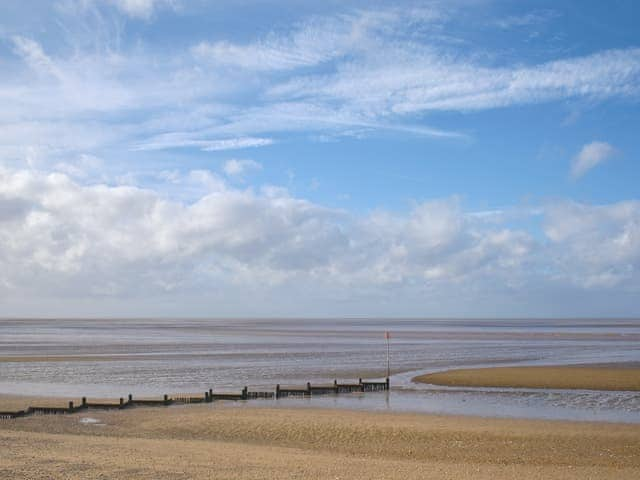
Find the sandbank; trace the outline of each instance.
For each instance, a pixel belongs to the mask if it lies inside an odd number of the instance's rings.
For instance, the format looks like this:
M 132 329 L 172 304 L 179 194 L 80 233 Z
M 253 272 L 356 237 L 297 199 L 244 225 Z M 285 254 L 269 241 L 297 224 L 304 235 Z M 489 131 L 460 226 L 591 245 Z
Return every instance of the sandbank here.
M 445 386 L 468 387 L 495 387 L 518 388 L 563 389 L 576 389 L 618 391 L 640 391 L 640 367 L 624 365 L 618 366 L 610 365 L 534 366 L 477 368 L 473 369 L 457 369 L 423 375 L 413 378 L 417 382 Z

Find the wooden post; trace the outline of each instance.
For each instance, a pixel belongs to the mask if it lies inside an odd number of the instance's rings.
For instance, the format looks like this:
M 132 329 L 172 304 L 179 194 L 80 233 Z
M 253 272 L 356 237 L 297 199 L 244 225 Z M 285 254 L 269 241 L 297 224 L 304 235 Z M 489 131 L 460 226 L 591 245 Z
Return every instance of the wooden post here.
M 386 357 L 387 363 L 387 378 L 390 377 L 390 332 L 386 330 L 385 335 L 387 351 L 387 355 Z
M 337 384 L 337 379 L 334 379 L 334 391 L 336 394 L 339 393 L 338 382 Z
M 73 401 L 70 401 L 69 404 L 68 409 L 70 413 L 73 413 L 74 408 L 74 404 Z
M 132 394 L 129 394 L 128 397 L 128 402 L 131 403 L 133 402 L 133 398 Z
M 167 394 L 164 394 L 164 404 L 167 405 L 169 404 L 169 399 Z
M 311 386 L 310 382 L 307 382 L 307 389 L 308 395 L 311 395 Z
M 390 385 L 390 381 L 388 376 L 386 379 L 386 390 L 389 390 Z
M 87 399 L 86 397 L 82 397 L 82 406 L 85 407 L 87 406 Z
M 124 400 L 121 396 L 119 400 L 120 407 L 123 407 L 124 404 Z
M 209 395 L 208 391 L 205 391 L 205 403 L 209 403 Z
M 280 384 L 277 384 L 276 387 L 275 393 L 275 397 L 277 400 L 280 396 Z
M 249 387 L 245 386 L 242 391 L 242 399 L 245 400 L 248 398 L 248 388 Z
M 210 401 L 213 401 L 213 391 L 210 387 L 209 392 Z
M 366 391 L 365 390 L 365 387 L 362 381 L 362 378 L 359 378 L 360 390 L 362 392 Z

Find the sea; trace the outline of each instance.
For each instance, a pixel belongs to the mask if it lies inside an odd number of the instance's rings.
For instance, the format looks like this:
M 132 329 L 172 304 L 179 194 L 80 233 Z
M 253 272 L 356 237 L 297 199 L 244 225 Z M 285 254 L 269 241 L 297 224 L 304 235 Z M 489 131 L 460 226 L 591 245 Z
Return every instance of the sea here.
M 242 389 L 274 391 L 276 384 L 292 386 L 338 382 L 358 382 L 358 378 L 384 379 L 390 367 L 391 391 L 245 402 L 252 406 L 333 408 L 500 417 L 640 423 L 640 392 L 608 392 L 584 390 L 549 390 L 514 388 L 470 388 L 431 386 L 411 381 L 416 375 L 455 368 L 534 365 L 618 364 L 624 367 L 640 366 L 640 319 L 139 319 L 0 319 L 0 394 L 109 398 L 187 393 L 203 394 L 210 388 L 217 392 L 238 392 Z

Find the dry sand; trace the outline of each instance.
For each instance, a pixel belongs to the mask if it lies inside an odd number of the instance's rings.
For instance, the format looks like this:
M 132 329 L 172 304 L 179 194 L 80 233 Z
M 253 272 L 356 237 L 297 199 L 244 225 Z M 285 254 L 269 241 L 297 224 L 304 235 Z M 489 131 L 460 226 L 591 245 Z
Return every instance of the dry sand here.
M 326 479 L 440 479 L 455 478 L 492 479 L 640 479 L 640 425 L 628 425 L 517 420 L 358 412 L 339 410 L 260 408 L 215 404 L 162 408 L 137 408 L 121 411 L 90 411 L 74 415 L 34 417 L 0 421 L 0 478 L 59 479 L 184 479 L 201 478 L 240 479 Z M 83 423 L 82 418 L 94 418 L 98 423 Z
M 473 369 L 463 369 L 451 370 L 419 376 L 412 379 L 417 382 L 447 386 L 488 387 L 535 388 L 604 390 L 615 391 L 640 391 L 640 368 L 635 367 L 593 366 L 528 366 L 526 367 L 497 367 Z

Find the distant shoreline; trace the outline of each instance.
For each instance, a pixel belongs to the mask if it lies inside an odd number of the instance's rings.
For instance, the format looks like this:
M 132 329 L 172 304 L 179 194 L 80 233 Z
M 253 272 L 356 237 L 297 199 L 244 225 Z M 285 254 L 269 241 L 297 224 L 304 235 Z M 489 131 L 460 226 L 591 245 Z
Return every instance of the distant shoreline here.
M 516 388 L 550 389 L 585 390 L 618 391 L 640 391 L 640 367 L 637 362 L 616 364 L 533 366 L 476 368 L 470 369 L 456 369 L 422 375 L 413 378 L 414 382 L 443 386 L 457 387 Z

